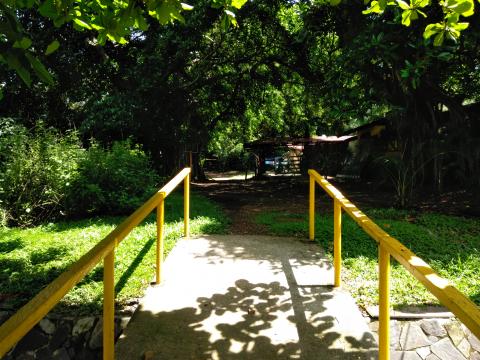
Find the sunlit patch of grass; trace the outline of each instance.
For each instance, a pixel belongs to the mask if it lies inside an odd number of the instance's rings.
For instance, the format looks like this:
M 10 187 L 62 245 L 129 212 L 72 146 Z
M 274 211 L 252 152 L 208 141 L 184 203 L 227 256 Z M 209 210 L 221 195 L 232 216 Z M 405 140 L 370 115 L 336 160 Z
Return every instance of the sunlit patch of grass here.
M 480 224 L 480 220 L 429 213 L 421 214 L 393 209 L 372 209 L 366 212 L 377 224 L 427 262 L 438 273 L 449 280 L 462 292 L 480 305 Z M 376 304 L 378 295 L 378 252 L 376 243 L 347 215 L 343 215 L 342 238 L 342 253 L 344 268 L 344 286 L 350 290 L 359 304 L 366 305 Z M 391 302 L 394 306 L 438 304 L 437 300 L 409 273 L 399 264 L 392 260 Z M 278 235 L 308 237 L 308 219 L 306 215 L 292 214 L 285 212 L 267 212 L 257 216 L 255 221 L 268 227 L 272 233 Z M 316 241 L 331 255 L 333 251 L 333 215 L 316 215 Z M 285 221 L 286 217 L 291 217 L 293 221 Z M 300 216 L 304 221 L 298 221 Z
M 51 281 L 92 248 L 121 222 L 126 217 L 105 217 L 99 218 L 48 224 L 29 229 L 9 228 L 0 228 L 0 299 L 17 308 L 30 299 Z M 121 305 L 133 298 L 140 297 L 152 279 L 154 273 L 156 228 L 155 217 L 153 213 L 127 237 L 116 249 L 115 266 L 116 302 Z M 58 307 L 57 311 L 74 311 L 78 313 L 90 313 L 100 311 L 103 293 L 103 264 L 99 264 L 74 288 L 67 294 Z M 190 229 L 192 234 L 224 233 L 228 222 L 220 208 L 204 197 L 192 194 L 191 199 L 191 214 Z M 183 236 L 183 198 L 181 194 L 172 193 L 165 201 L 165 249 L 166 255 L 172 249 L 178 239 Z

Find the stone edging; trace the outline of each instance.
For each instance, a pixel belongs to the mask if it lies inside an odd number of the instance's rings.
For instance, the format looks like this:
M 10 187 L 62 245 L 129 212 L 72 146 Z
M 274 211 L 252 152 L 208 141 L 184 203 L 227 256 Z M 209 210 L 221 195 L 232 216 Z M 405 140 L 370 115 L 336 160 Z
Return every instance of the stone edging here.
M 391 339 L 390 343 L 391 349 L 391 360 L 466 360 L 480 360 L 480 341 L 471 333 L 472 332 L 456 319 L 439 319 L 425 319 L 414 321 L 409 321 L 391 320 L 390 329 Z M 369 326 L 375 337 L 378 343 L 378 321 L 371 321 Z
M 67 360 L 76 359 L 83 360 L 102 359 L 103 325 L 103 321 L 102 316 L 71 317 L 49 314 L 36 325 L 30 332 L 25 335 L 5 357 L 4 360 Z M 133 313 L 138 305 L 138 300 L 136 304 L 115 316 L 115 340 L 117 340 L 129 322 Z M 0 311 L 0 326 L 12 313 L 7 311 Z

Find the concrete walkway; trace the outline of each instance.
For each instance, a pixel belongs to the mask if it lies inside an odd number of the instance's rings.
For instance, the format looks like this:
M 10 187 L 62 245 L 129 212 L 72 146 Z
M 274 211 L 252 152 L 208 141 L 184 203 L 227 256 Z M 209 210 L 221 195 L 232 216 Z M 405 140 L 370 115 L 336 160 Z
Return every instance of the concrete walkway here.
M 333 271 L 318 245 L 297 239 L 262 236 L 210 236 L 179 241 L 164 263 L 165 275 L 162 285 L 149 288 L 138 309 L 116 346 L 116 358 L 128 360 L 142 359 L 146 351 L 153 355 L 153 359 L 253 359 L 257 360 L 278 359 L 377 359 L 377 345 L 368 327 L 350 295 L 344 291 L 332 289 Z

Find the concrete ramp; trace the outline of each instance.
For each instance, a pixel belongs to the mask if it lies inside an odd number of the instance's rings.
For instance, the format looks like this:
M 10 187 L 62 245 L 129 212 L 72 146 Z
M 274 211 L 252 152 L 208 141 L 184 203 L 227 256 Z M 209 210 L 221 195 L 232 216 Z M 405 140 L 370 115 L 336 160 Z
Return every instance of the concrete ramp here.
M 193 359 L 197 360 L 212 359 L 377 359 L 377 346 L 373 336 L 350 295 L 344 291 L 332 289 L 333 270 L 319 246 L 313 243 L 289 238 L 261 236 L 209 236 L 179 241 L 164 263 L 165 275 L 162 285 L 149 288 L 138 309 L 116 346 L 116 358 L 127 360 L 142 359 L 146 351 L 153 355 L 152 359 Z

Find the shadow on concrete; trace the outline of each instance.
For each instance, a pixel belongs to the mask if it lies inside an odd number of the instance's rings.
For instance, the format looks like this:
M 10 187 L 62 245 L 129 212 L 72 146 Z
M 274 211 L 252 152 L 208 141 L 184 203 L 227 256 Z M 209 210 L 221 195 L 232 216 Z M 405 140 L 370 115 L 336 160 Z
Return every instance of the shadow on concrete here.
M 205 236 L 209 241 L 208 249 L 203 253 L 193 255 L 196 257 L 204 258 L 209 264 L 216 265 L 220 265 L 227 260 L 256 260 L 262 263 L 267 263 L 271 271 L 275 273 L 283 273 L 288 268 L 292 269 L 296 274 L 291 276 L 299 285 L 322 286 L 329 285 L 333 285 L 333 265 L 326 257 L 325 252 L 316 242 L 294 238 L 277 237 L 256 235 L 254 236 L 224 236 L 216 235 L 214 236 Z M 306 267 L 310 268 L 307 275 L 302 277 L 302 279 L 298 279 L 298 275 L 295 270 L 299 268 L 305 269 Z M 304 279 L 309 275 L 311 275 L 310 279 Z M 261 246 L 257 243 L 261 241 Z
M 208 245 L 203 253 L 203 264 L 218 275 L 205 278 L 205 282 L 221 282 L 222 272 L 246 266 L 250 267 L 244 277 L 230 274 L 232 281 L 221 291 L 212 291 L 210 295 L 193 297 L 192 306 L 176 306 L 175 301 L 181 302 L 180 297 L 172 299 L 166 310 L 152 311 L 142 305 L 117 345 L 117 359 L 140 359 L 146 351 L 152 351 L 156 359 L 377 359 L 377 350 L 375 340 L 365 325 L 351 332 L 343 327 L 350 322 L 341 318 L 344 311 L 347 318 L 352 309 L 341 309 L 344 304 L 356 306 L 342 301 L 342 292 L 338 293 L 327 286 L 298 284 L 296 265 L 309 265 L 323 259 L 309 250 L 309 244 L 299 244 L 298 240 L 274 242 L 271 238 L 263 237 L 237 239 L 230 237 L 213 237 L 208 239 Z M 255 272 L 254 264 L 258 264 L 258 273 L 268 269 L 273 275 L 272 281 L 255 281 L 252 276 Z M 159 303 L 169 296 L 168 282 L 155 293 Z M 187 297 L 190 291 L 196 293 L 198 286 L 194 279 L 192 284 L 185 284 L 182 291 Z M 238 242 L 260 242 L 261 246 L 241 249 Z M 199 248 L 193 250 L 194 262 L 200 258 L 202 253 Z M 184 242 L 186 247 L 195 247 L 196 240 Z M 295 247 L 303 249 L 295 256 L 289 250 Z M 223 268 L 228 261 L 238 265 Z M 359 320 L 351 318 L 353 328 Z M 332 303 L 339 314 L 331 312 Z M 195 269 L 191 267 L 192 277 L 195 278 Z M 309 254 L 306 258 L 301 257 L 302 253 Z M 263 280 L 266 276 L 258 276 Z

